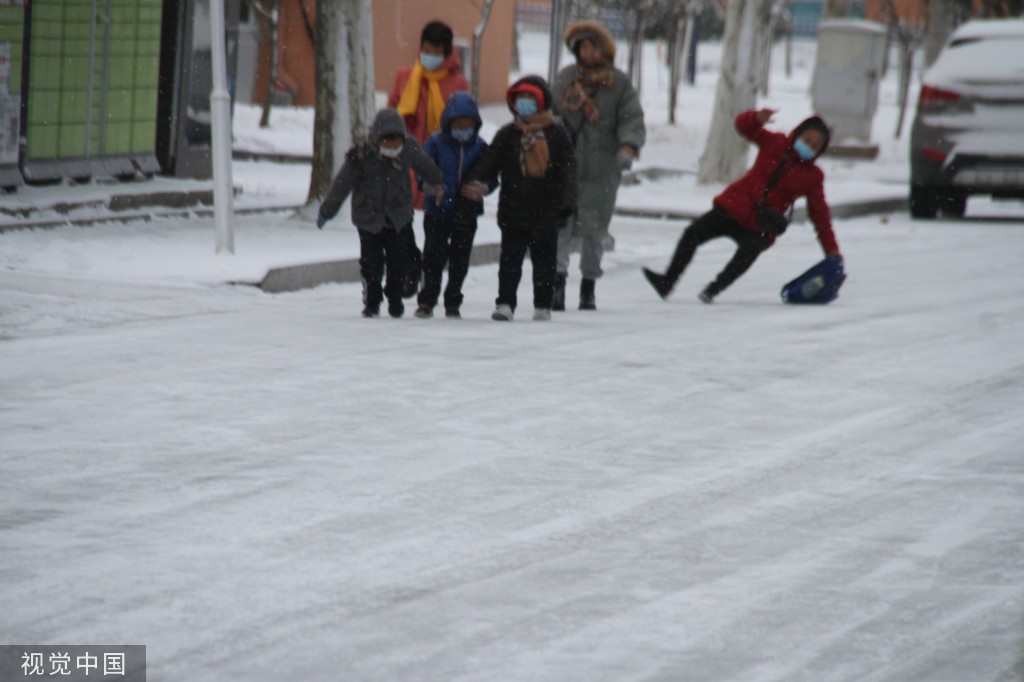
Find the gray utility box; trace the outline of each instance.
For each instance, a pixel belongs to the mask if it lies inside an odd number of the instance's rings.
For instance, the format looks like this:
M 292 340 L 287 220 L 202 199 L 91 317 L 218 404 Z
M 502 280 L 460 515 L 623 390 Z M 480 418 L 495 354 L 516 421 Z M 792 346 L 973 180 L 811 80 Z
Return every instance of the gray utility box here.
M 813 109 L 826 120 L 832 129 L 832 140 L 837 143 L 866 143 L 870 140 L 872 121 L 877 108 L 879 87 L 887 49 L 886 27 L 878 23 L 855 19 L 823 20 L 819 26 L 817 54 L 811 89 Z

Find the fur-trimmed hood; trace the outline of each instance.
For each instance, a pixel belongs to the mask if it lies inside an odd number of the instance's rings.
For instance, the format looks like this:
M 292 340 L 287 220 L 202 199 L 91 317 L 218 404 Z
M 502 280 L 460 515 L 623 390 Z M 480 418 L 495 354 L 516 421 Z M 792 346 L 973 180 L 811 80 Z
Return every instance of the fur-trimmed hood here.
M 569 26 L 565 33 L 565 44 L 572 53 L 578 57 L 578 45 L 583 40 L 589 40 L 602 50 L 609 63 L 614 63 L 616 52 L 616 44 L 611 32 L 601 22 L 594 20 L 580 20 Z

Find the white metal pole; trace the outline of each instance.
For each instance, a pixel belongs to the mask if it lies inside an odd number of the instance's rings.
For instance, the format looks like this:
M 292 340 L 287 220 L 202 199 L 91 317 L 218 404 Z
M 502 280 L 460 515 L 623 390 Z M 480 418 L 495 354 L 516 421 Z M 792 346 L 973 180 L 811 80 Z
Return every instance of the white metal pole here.
M 224 0 L 210 0 L 211 15 L 213 87 L 210 95 L 212 122 L 212 150 L 216 246 L 216 253 L 226 252 L 234 254 L 234 239 L 232 223 L 232 201 L 230 97 L 227 87 L 227 78 Z

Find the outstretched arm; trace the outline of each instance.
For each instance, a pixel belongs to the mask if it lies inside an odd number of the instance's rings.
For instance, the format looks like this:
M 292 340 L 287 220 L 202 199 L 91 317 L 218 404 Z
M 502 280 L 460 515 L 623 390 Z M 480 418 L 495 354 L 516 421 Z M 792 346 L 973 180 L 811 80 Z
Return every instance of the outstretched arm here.
M 766 108 L 758 110 L 749 110 L 737 116 L 734 124 L 738 133 L 758 146 L 762 146 L 774 134 L 765 130 L 764 126 L 771 121 L 777 110 Z

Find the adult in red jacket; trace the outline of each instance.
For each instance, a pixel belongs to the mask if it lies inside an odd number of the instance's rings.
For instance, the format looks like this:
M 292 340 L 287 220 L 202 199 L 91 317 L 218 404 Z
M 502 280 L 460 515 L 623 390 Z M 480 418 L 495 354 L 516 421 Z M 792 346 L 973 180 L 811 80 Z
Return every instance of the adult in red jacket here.
M 736 131 L 759 147 L 755 163 L 747 173 L 714 198 L 712 210 L 695 220 L 684 232 L 679 241 L 668 270 L 663 274 L 644 268 L 644 275 L 662 298 L 667 297 L 691 260 L 698 246 L 714 238 L 728 237 L 737 243 L 738 249 L 723 270 L 697 297 L 708 304 L 747 270 L 762 252 L 771 246 L 780 232 L 758 218 L 761 205 L 783 216 L 798 198 L 806 196 L 808 212 L 826 256 L 841 256 L 831 225 L 829 208 L 824 196 L 824 174 L 814 162 L 828 147 L 830 134 L 825 121 L 816 115 L 806 119 L 788 135 L 765 130 L 764 126 L 777 111 L 767 108 L 740 114 L 735 121 Z
M 470 84 L 462 73 L 462 67 L 457 55 L 453 50 L 453 33 L 450 27 L 439 21 L 432 21 L 425 26 L 421 33 L 420 49 L 416 62 L 399 70 L 388 98 L 387 107 L 395 108 L 404 119 L 407 131 L 423 146 L 430 135 L 440 130 L 441 117 L 448 99 L 455 92 L 470 91 Z M 409 272 L 404 294 L 406 298 L 416 295 L 420 279 L 422 255 L 416 244 L 414 230 L 408 230 Z M 414 175 L 410 179 L 413 194 L 414 208 L 423 209 L 423 195 L 417 186 Z

